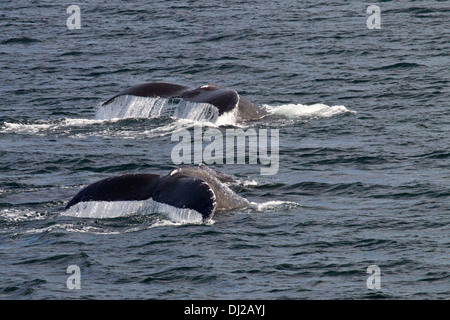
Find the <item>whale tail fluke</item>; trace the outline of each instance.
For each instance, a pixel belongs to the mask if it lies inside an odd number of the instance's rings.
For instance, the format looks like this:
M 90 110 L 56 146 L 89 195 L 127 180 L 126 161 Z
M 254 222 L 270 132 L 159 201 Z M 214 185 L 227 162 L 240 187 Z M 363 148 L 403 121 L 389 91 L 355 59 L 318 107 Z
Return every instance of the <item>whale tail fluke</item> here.
M 121 201 L 146 200 L 151 197 L 159 183 L 160 179 L 160 175 L 152 174 L 127 174 L 101 180 L 89 185 L 83 189 L 70 200 L 66 205 L 65 210 L 80 202 L 97 201 Z
M 202 179 L 196 177 L 181 175 L 183 174 L 177 174 L 173 175 L 168 175 L 162 178 L 158 187 L 155 191 L 152 197 L 154 201 L 164 203 L 178 208 L 195 210 L 195 211 L 203 215 L 203 221 L 207 221 L 213 218 L 217 206 L 216 201 L 216 197 L 211 187 Z
M 220 86 L 211 84 L 205 85 L 195 88 L 175 84 L 160 82 L 155 83 L 146 83 L 140 84 L 122 91 L 111 98 L 103 102 L 102 106 L 106 106 L 120 96 L 133 96 L 151 98 L 165 98 L 169 99 L 173 98 L 195 103 L 207 104 L 215 107 L 220 115 L 231 112 L 235 112 L 239 120 L 246 121 L 260 119 L 269 113 L 245 99 L 234 90 Z
M 166 204 L 177 208 L 194 210 L 202 215 L 204 221 L 210 220 L 214 215 L 216 208 L 216 198 L 214 193 L 210 186 L 203 180 L 197 177 L 188 176 L 179 174 L 164 176 L 153 174 L 127 174 L 98 181 L 84 188 L 69 201 L 64 210 L 66 210 L 80 202 L 99 201 L 104 201 L 108 202 L 117 201 L 138 201 L 152 199 L 157 202 Z

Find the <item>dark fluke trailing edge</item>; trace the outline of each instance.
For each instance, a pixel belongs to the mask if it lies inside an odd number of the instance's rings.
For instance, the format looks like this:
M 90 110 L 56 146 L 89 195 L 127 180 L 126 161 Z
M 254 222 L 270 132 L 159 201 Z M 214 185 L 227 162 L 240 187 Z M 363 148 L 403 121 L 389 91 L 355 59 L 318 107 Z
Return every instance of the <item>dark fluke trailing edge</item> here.
M 168 175 L 163 176 L 154 174 L 131 174 L 118 176 L 101 180 L 88 186 L 83 189 L 69 201 L 65 208 L 66 210 L 80 202 L 97 201 L 131 201 L 152 199 L 152 200 L 179 208 L 191 209 L 200 213 L 205 221 L 211 220 L 216 211 L 230 210 L 247 206 L 249 202 L 232 191 L 226 184 L 235 182 L 232 178 L 202 164 L 197 167 L 181 167 L 171 171 Z
M 219 111 L 219 115 L 237 109 L 237 114 L 238 120 L 246 121 L 259 119 L 268 114 L 266 111 L 255 105 L 242 97 L 234 90 L 215 85 L 205 85 L 198 88 L 194 88 L 168 83 L 144 83 L 125 90 L 103 103 L 103 105 L 109 104 L 117 97 L 125 95 L 129 95 L 145 97 L 178 98 L 193 102 L 213 104 Z

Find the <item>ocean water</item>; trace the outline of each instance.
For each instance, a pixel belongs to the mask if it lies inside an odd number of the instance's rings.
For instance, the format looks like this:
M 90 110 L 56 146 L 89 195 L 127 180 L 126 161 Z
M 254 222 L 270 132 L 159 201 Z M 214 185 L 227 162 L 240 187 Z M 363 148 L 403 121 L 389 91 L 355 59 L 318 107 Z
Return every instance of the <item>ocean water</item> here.
M 357 1 L 170 1 L 31 2 L 18 0 L 0 3 L 0 299 L 450 299 L 450 176 L 449 3 L 445 1 L 379 1 L 381 29 L 369 29 L 366 24 L 368 3 Z M 279 169 L 276 175 L 261 175 L 261 165 L 241 164 L 210 165 L 238 180 L 233 189 L 252 203 L 252 207 L 219 214 L 206 223 L 140 203 L 98 206 L 91 217 L 64 214 L 64 206 L 81 188 L 101 179 L 127 173 L 167 173 L 175 167 L 170 154 L 176 143 L 171 140 L 172 133 L 182 129 L 192 132 L 197 124 L 223 131 L 234 128 L 279 129 Z M 157 102 L 126 98 L 120 102 L 130 107 L 127 114 L 120 105 L 115 114 L 103 112 L 99 104 L 132 85 L 154 81 L 170 82 L 194 87 L 212 83 L 237 90 L 242 96 L 272 113 L 260 121 L 239 124 L 232 118 L 212 119 L 198 114 L 182 118 L 147 107 Z M 67 7 L 73 4 L 80 6 L 81 28 L 69 31 Z M 80 289 L 68 289 L 68 266 L 79 266 Z M 368 289 L 368 266 L 379 266 L 380 289 Z

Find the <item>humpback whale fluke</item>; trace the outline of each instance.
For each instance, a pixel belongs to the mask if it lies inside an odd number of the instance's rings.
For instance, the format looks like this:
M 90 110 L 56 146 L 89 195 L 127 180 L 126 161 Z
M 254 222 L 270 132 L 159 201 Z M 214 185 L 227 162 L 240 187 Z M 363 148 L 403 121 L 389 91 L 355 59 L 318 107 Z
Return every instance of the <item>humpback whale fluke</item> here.
M 195 88 L 175 84 L 160 82 L 154 83 L 143 83 L 127 89 L 119 93 L 103 103 L 103 106 L 107 105 L 119 96 L 128 95 L 144 97 L 177 98 L 193 102 L 210 104 L 216 107 L 219 111 L 219 115 L 230 111 L 237 110 L 237 120 L 246 121 L 259 119 L 267 115 L 266 111 L 255 105 L 242 97 L 234 90 L 215 85 L 205 85 Z
M 225 184 L 235 182 L 232 178 L 220 172 L 214 170 L 201 163 L 198 167 L 180 167 L 171 171 L 168 175 L 163 176 L 155 174 L 129 174 L 109 178 L 98 181 L 84 188 L 67 203 L 66 210 L 80 202 L 99 201 L 122 201 L 145 200 L 149 199 L 178 208 L 191 209 L 201 214 L 204 222 L 212 219 L 216 211 L 230 210 L 248 206 L 249 202 L 235 193 Z

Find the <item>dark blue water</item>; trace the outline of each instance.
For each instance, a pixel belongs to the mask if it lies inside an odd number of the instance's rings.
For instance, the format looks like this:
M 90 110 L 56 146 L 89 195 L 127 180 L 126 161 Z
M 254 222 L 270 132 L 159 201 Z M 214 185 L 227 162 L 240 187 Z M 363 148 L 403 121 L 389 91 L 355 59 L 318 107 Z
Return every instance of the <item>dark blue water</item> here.
M 449 97 L 450 8 L 448 1 L 380 1 L 381 29 L 367 29 L 367 3 L 355 1 L 173 1 L 110 1 L 78 4 L 81 11 L 81 30 L 69 30 L 66 25 L 68 1 L 54 2 L 4 1 L 0 6 L 0 298 L 5 299 L 357 299 L 448 299 L 450 295 L 449 267 L 450 229 L 450 120 Z M 62 215 L 66 202 L 85 186 L 100 179 L 127 173 L 168 173 L 173 167 L 171 133 L 180 128 L 192 130 L 194 124 L 168 117 L 144 119 L 131 118 L 108 121 L 95 119 L 99 104 L 124 89 L 146 81 L 166 81 L 195 87 L 211 82 L 234 89 L 250 101 L 276 112 L 269 118 L 245 124 L 244 128 L 279 129 L 279 174 L 263 177 L 257 164 L 211 166 L 233 176 L 240 182 L 234 190 L 258 206 L 215 216 L 212 223 L 177 222 L 158 212 L 111 218 L 80 218 Z M 69 265 L 78 265 L 81 273 L 81 289 L 68 289 L 66 282 Z M 381 289 L 367 289 L 368 266 L 377 265 L 381 271 Z M 243 126 L 237 123 L 217 127 L 221 130 Z

